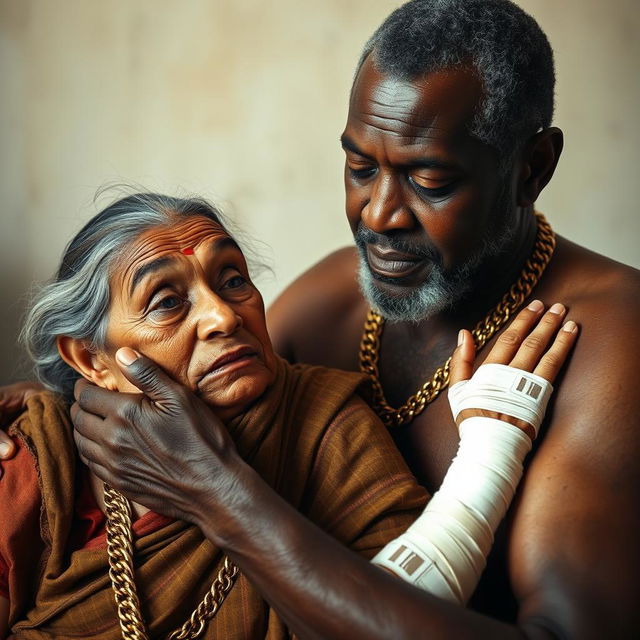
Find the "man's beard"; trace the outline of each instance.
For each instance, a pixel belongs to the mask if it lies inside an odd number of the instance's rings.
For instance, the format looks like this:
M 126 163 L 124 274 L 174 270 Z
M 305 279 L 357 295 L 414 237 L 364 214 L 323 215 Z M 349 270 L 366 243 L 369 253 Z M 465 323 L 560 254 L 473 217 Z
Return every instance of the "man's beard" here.
M 453 307 L 471 291 L 475 275 L 486 260 L 498 255 L 506 250 L 514 237 L 513 218 L 509 215 L 510 201 L 510 194 L 503 192 L 497 200 L 494 210 L 498 221 L 495 228 L 487 233 L 478 251 L 467 259 L 464 263 L 449 270 L 445 270 L 441 254 L 431 247 L 417 246 L 392 236 L 382 236 L 364 227 L 360 223 L 354 237 L 360 255 L 359 268 L 359 282 L 361 291 L 371 307 L 389 321 L 417 323 L 434 315 L 445 309 Z M 392 284 L 398 280 L 373 275 L 368 264 L 366 249 L 368 243 L 381 244 L 402 253 L 408 253 L 431 262 L 433 266 L 424 282 L 416 286 L 406 288 L 406 293 L 395 295 L 381 289 L 377 284 L 378 280 Z

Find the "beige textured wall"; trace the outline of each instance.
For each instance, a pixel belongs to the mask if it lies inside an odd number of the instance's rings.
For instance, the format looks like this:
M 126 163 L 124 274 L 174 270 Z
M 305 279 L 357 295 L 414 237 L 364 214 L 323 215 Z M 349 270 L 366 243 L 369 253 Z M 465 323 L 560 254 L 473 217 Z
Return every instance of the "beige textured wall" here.
M 204 193 L 219 202 L 247 230 L 270 246 L 276 276 L 259 281 L 267 302 L 296 275 L 332 249 L 350 242 L 343 216 L 342 159 L 338 138 L 345 119 L 348 87 L 360 47 L 377 24 L 399 3 L 387 0 L 275 0 L 269 3 L 258 0 L 0 0 L 0 284 L 0 383 L 17 378 L 15 338 L 24 294 L 32 281 L 51 275 L 65 243 L 94 210 L 91 199 L 97 187 L 109 181 L 135 181 L 154 189 Z M 637 0 L 520 0 L 520 4 L 535 16 L 547 32 L 556 51 L 559 83 L 556 124 L 566 131 L 566 150 L 557 175 L 540 204 L 558 231 L 619 260 L 640 266 L 636 204 L 640 99 L 637 81 L 640 19 Z

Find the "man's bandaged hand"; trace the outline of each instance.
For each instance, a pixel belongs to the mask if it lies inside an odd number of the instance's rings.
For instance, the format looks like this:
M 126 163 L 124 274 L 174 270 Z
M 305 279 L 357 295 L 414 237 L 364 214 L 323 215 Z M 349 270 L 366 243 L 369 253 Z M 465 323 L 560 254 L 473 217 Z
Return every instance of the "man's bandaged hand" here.
M 536 436 L 541 424 L 553 388 L 551 384 L 561 369 L 577 337 L 578 331 L 575 322 L 569 321 L 562 325 L 567 311 L 562 304 L 554 304 L 545 314 L 543 303 L 536 300 L 520 312 L 503 333 L 499 335 L 483 364 L 472 377 L 473 368 L 476 352 L 472 336 L 467 330 L 460 331 L 459 344 L 452 357 L 449 396 L 452 412 L 459 428 L 463 420 L 472 417 L 483 417 L 496 419 L 513 425 L 526 432 L 533 441 Z
M 501 364 L 482 364 L 470 380 L 463 380 L 450 387 L 448 396 L 454 419 L 459 426 L 463 419 L 475 416 L 491 417 L 520 426 L 517 422 L 507 419 L 512 418 L 532 427 L 536 437 L 554 387 L 546 379 L 524 370 Z
M 415 523 L 402 535 L 389 543 L 373 558 L 373 562 L 413 585 L 449 601 L 464 605 L 474 590 L 483 571 L 496 529 L 510 505 L 523 472 L 523 462 L 541 423 L 552 388 L 551 384 L 565 360 L 577 336 L 576 323 L 568 322 L 560 329 L 565 313 L 563 305 L 555 305 L 545 315 L 542 303 L 535 301 L 522 311 L 504 333 L 498 337 L 485 362 L 472 377 L 475 348 L 469 331 L 461 331 L 458 347 L 452 356 L 449 397 L 453 413 L 459 425 L 460 441 L 458 452 L 439 489 Z

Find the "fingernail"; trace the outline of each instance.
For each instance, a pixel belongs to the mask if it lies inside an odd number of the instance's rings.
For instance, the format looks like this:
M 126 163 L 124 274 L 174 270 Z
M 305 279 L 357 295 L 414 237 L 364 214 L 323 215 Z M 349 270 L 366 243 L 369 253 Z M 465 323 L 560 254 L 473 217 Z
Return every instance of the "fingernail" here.
M 544 307 L 543 303 L 539 300 L 534 300 L 528 305 L 527 309 L 534 312 L 537 312 L 541 311 Z
M 460 330 L 458 334 L 458 338 L 457 343 L 458 346 L 462 345 L 464 341 L 464 330 Z
M 129 348 L 122 348 L 117 351 L 116 356 L 119 362 L 125 366 L 129 366 L 138 359 L 138 354 L 133 350 Z
M 0 443 L 0 457 L 2 457 L 8 454 L 10 450 L 10 446 L 6 443 Z
M 577 326 L 575 322 L 571 320 L 570 320 L 563 325 L 562 330 L 571 333 L 575 333 L 577 330 Z
M 564 305 L 563 305 L 559 303 L 554 303 L 549 310 L 550 313 L 552 313 L 560 315 L 564 313 L 565 309 Z

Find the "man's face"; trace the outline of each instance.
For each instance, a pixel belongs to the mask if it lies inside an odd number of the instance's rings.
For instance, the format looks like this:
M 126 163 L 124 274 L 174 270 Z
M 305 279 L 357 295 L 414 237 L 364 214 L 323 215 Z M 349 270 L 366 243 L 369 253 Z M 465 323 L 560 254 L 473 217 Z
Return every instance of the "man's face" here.
M 468 291 L 473 273 L 486 257 L 497 254 L 509 239 L 507 219 L 514 206 L 510 191 L 499 176 L 497 152 L 470 135 L 469 130 L 482 96 L 481 83 L 471 69 L 459 68 L 440 70 L 413 81 L 401 80 L 382 74 L 374 66 L 369 56 L 356 78 L 342 142 L 346 154 L 345 177 L 347 215 L 361 256 L 361 286 L 371 305 L 389 319 L 419 321 L 456 302 Z

